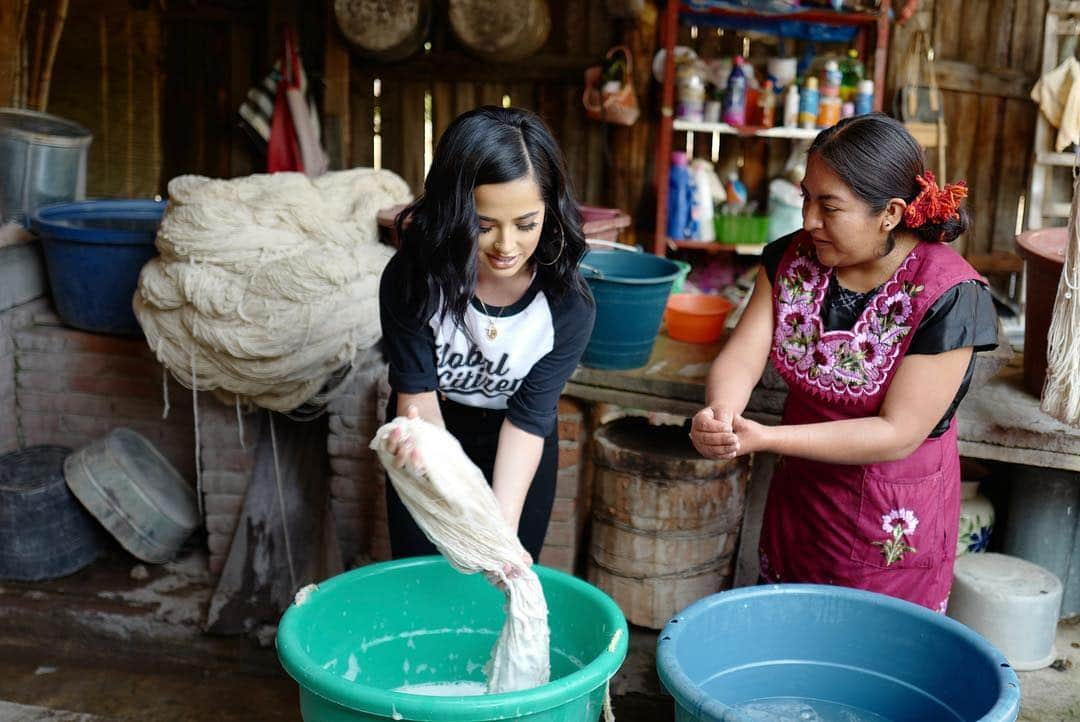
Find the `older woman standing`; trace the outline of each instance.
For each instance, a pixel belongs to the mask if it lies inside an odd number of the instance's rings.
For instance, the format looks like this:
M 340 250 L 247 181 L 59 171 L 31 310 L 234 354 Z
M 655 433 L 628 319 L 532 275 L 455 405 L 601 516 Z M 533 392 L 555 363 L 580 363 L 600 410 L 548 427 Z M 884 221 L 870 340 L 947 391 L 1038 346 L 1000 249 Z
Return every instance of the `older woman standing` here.
M 765 581 L 838 584 L 890 594 L 944 612 L 951 586 L 959 508 L 960 476 L 954 413 L 971 380 L 975 352 L 996 347 L 996 319 L 991 298 L 978 273 L 947 245 L 967 229 L 967 217 L 960 205 L 967 191 L 962 183 L 939 188 L 924 164 L 922 149 L 901 124 L 879 113 L 850 118 L 822 132 L 810 147 L 804 183 L 803 230 L 769 244 L 749 305 L 726 347 L 712 365 L 707 386 L 707 406 L 693 418 L 691 436 L 700 453 L 713 459 L 763 451 L 782 455 L 767 500 L 760 545 L 761 576 Z M 740 416 L 769 357 L 790 386 L 781 425 L 768 428 Z

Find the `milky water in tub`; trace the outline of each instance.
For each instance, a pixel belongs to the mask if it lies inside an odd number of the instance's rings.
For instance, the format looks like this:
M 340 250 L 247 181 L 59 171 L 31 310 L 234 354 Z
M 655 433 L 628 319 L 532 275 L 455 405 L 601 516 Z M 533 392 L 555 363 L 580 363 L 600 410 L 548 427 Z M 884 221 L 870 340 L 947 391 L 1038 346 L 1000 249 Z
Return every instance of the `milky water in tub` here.
M 408 694 L 430 696 L 477 696 L 486 694 L 486 684 L 482 682 L 462 681 L 464 682 L 442 682 L 412 685 L 406 685 L 396 688 L 395 691 Z
M 752 722 L 892 722 L 888 718 L 854 706 L 821 700 L 811 700 L 789 697 L 779 697 L 765 700 L 758 700 L 737 705 L 734 708 Z

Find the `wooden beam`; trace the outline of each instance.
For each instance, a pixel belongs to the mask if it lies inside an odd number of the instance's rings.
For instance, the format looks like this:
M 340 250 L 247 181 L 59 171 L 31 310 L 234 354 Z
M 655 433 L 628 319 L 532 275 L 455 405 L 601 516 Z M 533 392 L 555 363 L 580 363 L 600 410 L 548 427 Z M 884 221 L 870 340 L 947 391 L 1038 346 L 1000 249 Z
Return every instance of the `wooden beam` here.
M 1006 69 L 981 68 L 973 64 L 954 61 L 936 60 L 936 65 L 938 85 L 944 90 L 1019 99 L 1028 99 L 1030 91 L 1037 79 L 1024 73 Z
M 325 144 L 330 160 L 331 169 L 352 168 L 352 131 L 350 77 L 351 64 L 348 49 L 334 19 L 333 1 L 327 0 L 327 22 L 324 52 L 324 77 L 323 104 L 324 126 L 326 131 Z
M 21 49 L 22 21 L 25 16 L 24 11 L 24 2 L 5 2 L 0 4 L 0 106 L 12 106 L 14 97 L 16 82 L 20 69 L 21 55 Z

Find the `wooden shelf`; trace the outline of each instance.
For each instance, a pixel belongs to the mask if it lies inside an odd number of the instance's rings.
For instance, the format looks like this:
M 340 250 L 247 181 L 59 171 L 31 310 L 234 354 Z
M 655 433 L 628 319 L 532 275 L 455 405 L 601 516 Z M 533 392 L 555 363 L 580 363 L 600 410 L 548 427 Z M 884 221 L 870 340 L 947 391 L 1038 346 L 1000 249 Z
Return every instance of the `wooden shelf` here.
M 673 129 L 677 131 L 711 133 L 715 133 L 745 137 L 783 138 L 801 140 L 811 140 L 818 135 L 821 129 L 807 129 L 803 128 L 746 126 L 738 127 L 723 123 L 716 123 L 676 119 L 673 123 Z
M 734 253 L 740 255 L 760 255 L 765 244 L 733 244 L 714 241 L 686 240 L 678 240 L 667 238 L 667 247 L 672 250 L 680 249 L 691 250 L 700 250 L 712 253 Z
M 806 10 L 787 13 L 773 13 L 767 14 L 752 10 L 745 10 L 734 7 L 684 2 L 680 3 L 682 13 L 691 16 L 706 16 L 718 19 L 729 18 L 752 20 L 759 20 L 764 17 L 774 21 L 799 21 L 838 26 L 865 26 L 878 24 L 882 17 L 882 13 L 860 12 L 841 12 L 822 9 Z

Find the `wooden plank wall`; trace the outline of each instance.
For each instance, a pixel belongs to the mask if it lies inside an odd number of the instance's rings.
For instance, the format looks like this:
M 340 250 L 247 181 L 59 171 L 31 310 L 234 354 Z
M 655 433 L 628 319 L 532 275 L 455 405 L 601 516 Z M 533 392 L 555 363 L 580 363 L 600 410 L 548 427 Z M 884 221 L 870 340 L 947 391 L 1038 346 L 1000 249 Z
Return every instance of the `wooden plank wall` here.
M 586 120 L 581 102 L 583 68 L 596 62 L 612 43 L 615 32 L 613 20 L 606 13 L 604 3 L 587 0 L 549 0 L 552 26 L 548 41 L 536 55 L 516 63 L 492 63 L 468 55 L 452 35 L 443 5 L 436 3 L 429 36 L 430 48 L 400 62 L 381 63 L 353 52 L 333 21 L 332 1 L 328 3 L 326 37 L 324 123 L 338 135 L 327 140 L 333 167 L 370 166 L 373 162 L 373 145 L 376 127 L 381 137 L 382 166 L 399 173 L 416 193 L 422 189 L 424 173 L 424 95 L 430 94 L 433 143 L 454 117 L 481 104 L 501 104 L 504 94 L 509 96 L 513 105 L 533 109 L 550 125 L 566 156 L 579 200 L 601 205 L 607 202 L 605 170 L 610 161 L 607 127 Z M 373 95 L 376 78 L 380 86 L 380 97 Z
M 970 256 L 1013 250 L 1019 203 L 1026 190 L 1031 167 L 1036 108 L 1027 95 L 1039 76 L 1043 25 L 1048 0 L 922 0 L 917 13 L 905 26 L 894 26 L 890 51 L 890 93 L 898 85 L 894 73 L 901 59 L 909 52 L 913 28 L 929 28 L 935 53 L 938 82 L 943 90 L 949 139 L 947 154 L 948 180 L 967 179 L 970 190 L 968 208 L 972 218 L 971 232 L 958 241 L 958 249 Z

